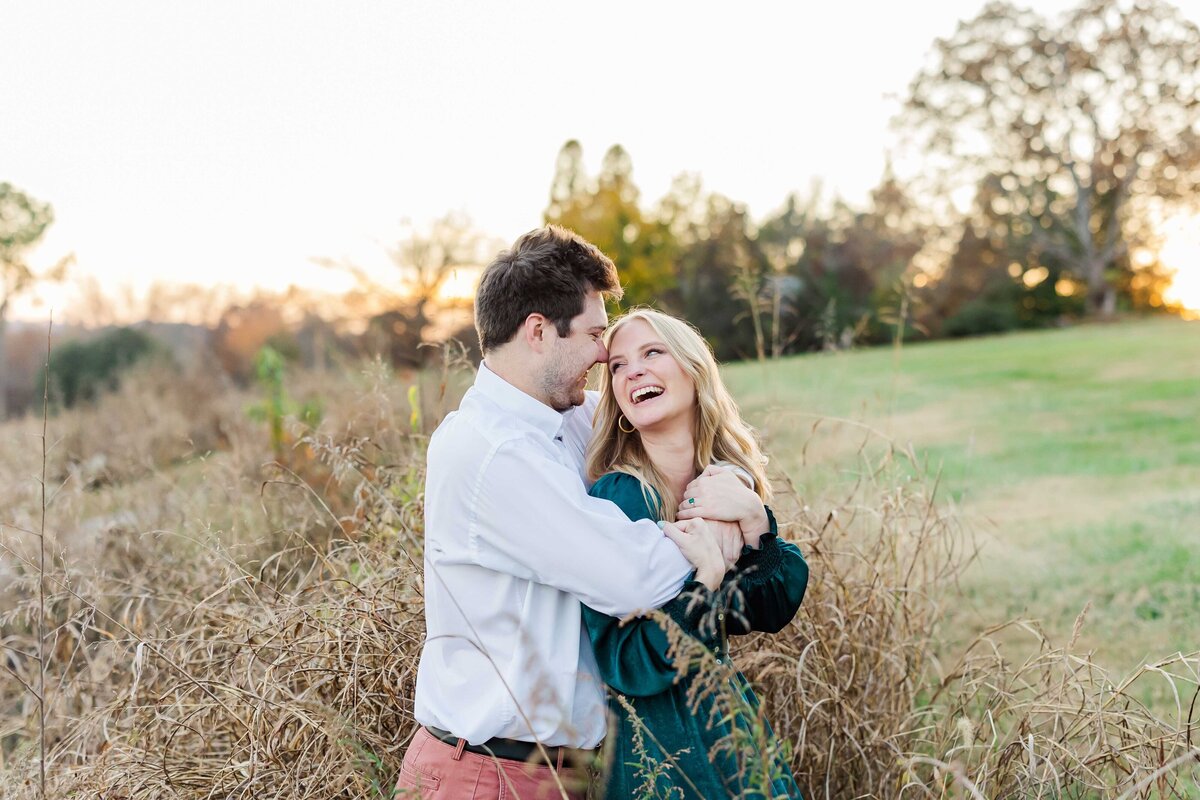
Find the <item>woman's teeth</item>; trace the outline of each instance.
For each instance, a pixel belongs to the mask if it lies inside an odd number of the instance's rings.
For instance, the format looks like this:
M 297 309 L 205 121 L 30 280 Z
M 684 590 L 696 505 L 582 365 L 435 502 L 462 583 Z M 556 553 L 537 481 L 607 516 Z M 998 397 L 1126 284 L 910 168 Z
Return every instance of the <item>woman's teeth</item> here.
M 634 404 L 640 403 L 643 399 L 660 396 L 665 390 L 661 387 L 655 386 L 644 386 L 634 390 L 631 394 L 631 399 Z

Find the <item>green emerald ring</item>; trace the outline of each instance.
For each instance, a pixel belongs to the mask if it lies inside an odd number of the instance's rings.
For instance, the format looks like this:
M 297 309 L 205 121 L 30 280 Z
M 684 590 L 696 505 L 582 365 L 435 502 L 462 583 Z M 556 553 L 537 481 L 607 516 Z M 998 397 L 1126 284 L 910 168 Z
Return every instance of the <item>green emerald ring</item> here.
M 687 502 L 691 505 L 695 505 L 695 498 L 688 498 Z

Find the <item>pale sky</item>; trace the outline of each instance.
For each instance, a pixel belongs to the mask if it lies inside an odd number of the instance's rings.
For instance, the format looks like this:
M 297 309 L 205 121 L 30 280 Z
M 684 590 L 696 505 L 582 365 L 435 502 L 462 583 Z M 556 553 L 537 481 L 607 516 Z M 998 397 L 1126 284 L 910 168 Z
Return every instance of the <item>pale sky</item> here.
M 899 3 L 608 2 L 600 3 L 371 2 L 41 3 L 0 1 L 5 33 L 0 62 L 0 178 L 53 205 L 58 219 L 32 260 L 43 265 L 73 251 L 77 274 L 97 275 L 114 291 L 123 283 L 178 282 L 336 286 L 310 259 L 346 257 L 368 266 L 385 263 L 382 246 L 398 238 L 404 217 L 420 224 L 453 209 L 467 212 L 482 230 L 508 241 L 540 223 L 558 150 L 567 139 L 579 139 L 592 172 L 613 142 L 629 150 L 645 206 L 655 203 L 681 171 L 700 172 L 706 188 L 746 203 L 757 220 L 818 178 L 827 190 L 860 205 L 882 173 L 891 115 L 933 43 L 983 6 L 982 0 Z M 1200 19 L 1200 0 L 1179 3 L 1191 19 Z M 1074 4 L 1054 0 L 1037 4 L 1048 13 Z M 26 302 L 17 317 L 45 316 Z

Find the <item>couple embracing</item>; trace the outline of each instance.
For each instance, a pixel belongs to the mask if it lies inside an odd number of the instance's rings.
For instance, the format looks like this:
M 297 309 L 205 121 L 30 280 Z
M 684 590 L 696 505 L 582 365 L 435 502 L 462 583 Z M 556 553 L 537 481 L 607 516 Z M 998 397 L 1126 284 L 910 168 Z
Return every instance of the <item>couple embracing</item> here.
M 551 226 L 528 233 L 486 267 L 476 294 L 476 324 L 484 357 L 473 386 L 434 434 L 429 447 L 425 507 L 424 587 L 427 633 L 416 681 L 415 716 L 421 726 L 406 751 L 397 788 L 399 796 L 429 798 L 625 798 L 639 794 L 712 800 L 729 797 L 800 797 L 793 778 L 775 749 L 754 753 L 753 712 L 717 713 L 695 685 L 697 670 L 677 670 L 668 630 L 682 632 L 711 653 L 709 664 L 728 665 L 727 639 L 730 635 L 779 631 L 792 619 L 804 595 L 809 572 L 801 553 L 777 536 L 762 453 L 721 379 L 709 346 L 688 323 L 652 310 L 634 310 L 609 325 L 604 300 L 622 296 L 615 267 L 596 247 L 569 231 Z M 758 703 L 741 673 L 725 667 L 734 691 L 753 709 Z M 601 392 L 585 392 L 586 375 L 597 363 L 604 366 Z

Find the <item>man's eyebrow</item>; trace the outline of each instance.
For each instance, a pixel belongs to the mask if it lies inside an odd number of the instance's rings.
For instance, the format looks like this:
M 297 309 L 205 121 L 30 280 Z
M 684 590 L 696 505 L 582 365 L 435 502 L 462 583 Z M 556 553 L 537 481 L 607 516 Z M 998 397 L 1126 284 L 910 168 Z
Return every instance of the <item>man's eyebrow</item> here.
M 600 325 L 593 325 L 589 330 L 589 332 L 603 333 L 608 327 L 607 323 Z

